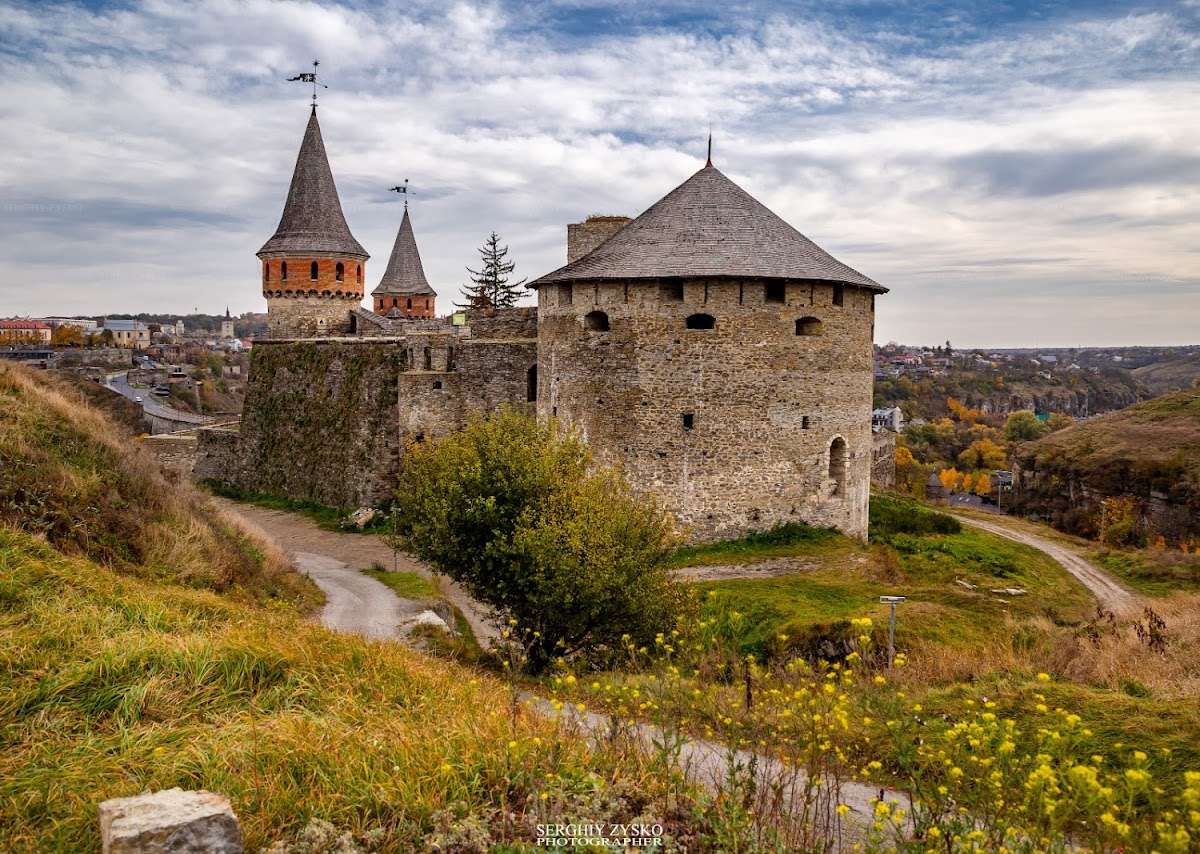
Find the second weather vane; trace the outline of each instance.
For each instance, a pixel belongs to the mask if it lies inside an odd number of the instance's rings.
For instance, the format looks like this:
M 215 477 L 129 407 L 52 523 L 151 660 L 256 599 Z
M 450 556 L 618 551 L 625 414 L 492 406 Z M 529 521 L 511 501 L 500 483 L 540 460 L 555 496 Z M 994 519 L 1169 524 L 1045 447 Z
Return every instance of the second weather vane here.
M 405 209 L 407 209 L 408 203 L 408 187 L 409 179 L 405 178 L 403 185 L 400 185 L 389 188 L 389 191 L 404 195 L 404 201 Z

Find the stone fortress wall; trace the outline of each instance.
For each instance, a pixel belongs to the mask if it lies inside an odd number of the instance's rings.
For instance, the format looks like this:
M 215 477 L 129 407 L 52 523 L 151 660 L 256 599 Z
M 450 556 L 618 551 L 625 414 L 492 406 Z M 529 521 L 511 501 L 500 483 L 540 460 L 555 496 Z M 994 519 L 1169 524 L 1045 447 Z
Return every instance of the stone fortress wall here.
M 577 283 L 543 286 L 539 292 L 539 414 L 556 416 L 578 426 L 600 458 L 619 467 L 636 488 L 656 494 L 695 540 L 726 538 L 792 521 L 836 526 L 852 536 L 865 537 L 872 453 L 869 413 L 872 391 L 873 295 L 865 289 L 814 282 L 777 282 L 691 279 L 682 281 Z
M 535 310 L 518 309 L 493 315 L 468 316 L 468 324 L 454 327 L 449 321 L 400 321 L 407 334 L 394 334 L 393 327 L 371 328 L 361 319 L 370 312 L 356 313 L 359 335 L 301 339 L 275 339 L 257 342 L 252 352 L 243 419 L 239 430 L 219 429 L 200 431 L 195 477 L 223 482 L 249 492 L 268 493 L 350 510 L 386 501 L 393 488 L 403 447 L 409 441 L 440 436 L 461 428 L 473 414 L 491 411 L 504 403 L 526 404 L 530 370 L 536 362 Z

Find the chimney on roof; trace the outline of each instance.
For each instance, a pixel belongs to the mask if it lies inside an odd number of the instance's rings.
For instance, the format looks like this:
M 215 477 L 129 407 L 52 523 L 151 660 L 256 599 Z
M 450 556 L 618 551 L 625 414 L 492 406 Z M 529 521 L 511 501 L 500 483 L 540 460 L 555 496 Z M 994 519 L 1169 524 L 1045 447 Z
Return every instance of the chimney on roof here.
M 572 263 L 593 251 L 631 221 L 631 217 L 610 215 L 591 215 L 584 222 L 567 224 L 567 264 Z

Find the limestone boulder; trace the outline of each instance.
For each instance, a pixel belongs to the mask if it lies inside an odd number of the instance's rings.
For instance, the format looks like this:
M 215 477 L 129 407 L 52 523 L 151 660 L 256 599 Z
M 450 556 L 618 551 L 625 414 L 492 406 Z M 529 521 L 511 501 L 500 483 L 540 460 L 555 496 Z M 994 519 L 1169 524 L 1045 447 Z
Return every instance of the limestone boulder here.
M 104 801 L 99 806 L 99 814 L 103 854 L 200 854 L 240 854 L 244 851 L 242 831 L 228 799 L 218 794 L 206 791 L 190 791 L 174 788 L 156 792 Z

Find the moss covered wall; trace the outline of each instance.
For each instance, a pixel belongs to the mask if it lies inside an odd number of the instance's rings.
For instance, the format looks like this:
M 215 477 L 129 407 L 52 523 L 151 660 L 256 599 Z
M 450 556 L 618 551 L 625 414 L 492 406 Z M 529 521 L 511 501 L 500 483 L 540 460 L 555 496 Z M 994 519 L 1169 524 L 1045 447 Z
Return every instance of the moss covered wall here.
M 347 509 L 376 503 L 386 497 L 398 464 L 397 383 L 403 346 L 394 340 L 345 340 L 257 343 L 252 353 L 236 471 L 226 478 L 242 488 Z

